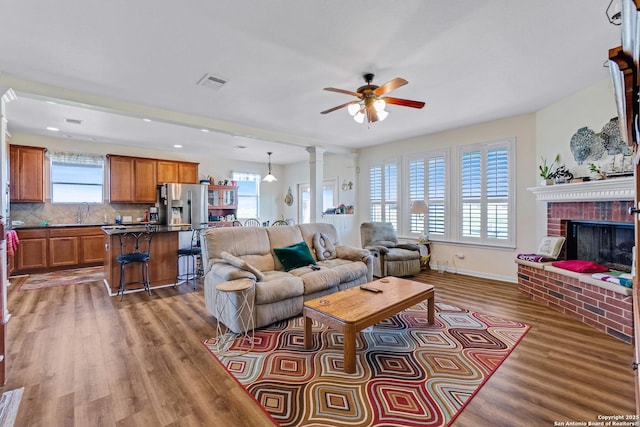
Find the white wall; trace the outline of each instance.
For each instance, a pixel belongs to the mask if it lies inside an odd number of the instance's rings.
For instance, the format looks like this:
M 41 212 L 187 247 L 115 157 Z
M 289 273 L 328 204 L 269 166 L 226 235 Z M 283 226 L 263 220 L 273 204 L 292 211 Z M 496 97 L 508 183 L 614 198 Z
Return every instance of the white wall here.
M 535 114 L 527 114 L 475 125 L 435 134 L 423 136 L 360 150 L 359 163 L 361 170 L 359 176 L 358 187 L 363 190 L 358 193 L 359 223 L 368 221 L 368 167 L 372 161 L 393 157 L 398 158 L 400 167 L 403 163 L 402 155 L 436 149 L 448 148 L 451 160 L 455 158 L 455 146 L 516 137 L 516 168 L 515 166 L 517 216 L 516 221 L 516 248 L 512 250 L 483 247 L 442 242 L 432 243 L 432 262 L 448 261 L 450 267 L 461 273 L 465 273 L 515 282 L 517 269 L 514 261 L 516 254 L 527 251 L 531 252 L 536 243 L 535 228 L 530 225 L 535 223 L 534 196 L 526 188 L 535 185 L 535 163 L 536 147 Z M 465 259 L 458 259 L 455 255 L 462 252 Z
M 602 128 L 611 118 L 618 117 L 611 80 L 607 78 L 594 85 L 556 102 L 540 110 L 536 114 L 537 143 L 536 156 L 537 165 L 541 163 L 541 157 L 545 158 L 550 162 L 560 153 L 561 164 L 566 164 L 567 168 L 576 176 L 589 176 L 588 164 L 578 165 L 573 156 L 570 149 L 570 142 L 573 135 L 582 127 L 588 127 L 598 134 Z M 537 221 L 536 225 L 538 241 L 546 235 L 546 202 L 537 202 Z M 536 182 L 541 180 L 536 166 Z M 600 163 L 608 162 L 604 158 Z M 608 159 L 612 156 L 604 156 Z

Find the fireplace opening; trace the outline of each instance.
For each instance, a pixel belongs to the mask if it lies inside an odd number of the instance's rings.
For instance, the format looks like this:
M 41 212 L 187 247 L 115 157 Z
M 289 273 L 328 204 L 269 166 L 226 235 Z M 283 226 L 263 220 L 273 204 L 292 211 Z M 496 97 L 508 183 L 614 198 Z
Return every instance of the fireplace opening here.
M 634 224 L 626 223 L 604 222 L 572 221 L 567 222 L 566 250 L 567 260 L 577 259 L 596 262 L 611 269 L 627 272 L 631 271 L 633 258 L 632 251 L 635 240 Z

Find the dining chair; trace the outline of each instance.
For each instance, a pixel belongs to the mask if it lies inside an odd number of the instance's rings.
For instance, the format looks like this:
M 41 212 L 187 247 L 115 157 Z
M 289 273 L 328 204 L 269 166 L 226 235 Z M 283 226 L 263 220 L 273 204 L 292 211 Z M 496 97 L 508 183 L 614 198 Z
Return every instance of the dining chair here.
M 252 218 L 244 221 L 244 226 L 251 227 L 260 227 L 262 224 L 259 219 L 253 218 Z

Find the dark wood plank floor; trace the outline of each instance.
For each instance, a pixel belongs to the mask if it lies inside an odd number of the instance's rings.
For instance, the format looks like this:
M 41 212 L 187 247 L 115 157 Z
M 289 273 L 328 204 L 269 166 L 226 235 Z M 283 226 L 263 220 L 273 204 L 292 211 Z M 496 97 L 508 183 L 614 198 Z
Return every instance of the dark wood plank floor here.
M 208 352 L 200 341 L 215 334 L 216 324 L 204 307 L 202 283 L 196 292 L 188 287 L 154 290 L 152 298 L 142 293 L 126 295 L 124 301 L 108 296 L 102 283 L 18 292 L 13 285 L 9 293 L 10 321 L 8 339 L 8 382 L 0 391 L 26 387 L 15 426 L 267 426 L 273 424 Z M 472 400 L 455 422 L 453 426 L 553 426 L 555 421 L 596 421 L 599 415 L 634 414 L 633 380 L 630 365 L 633 355 L 632 347 L 601 332 L 530 301 L 519 293 L 514 284 L 459 275 L 425 272 L 418 278 L 436 285 L 436 300 L 527 323 L 533 327 L 512 354 Z

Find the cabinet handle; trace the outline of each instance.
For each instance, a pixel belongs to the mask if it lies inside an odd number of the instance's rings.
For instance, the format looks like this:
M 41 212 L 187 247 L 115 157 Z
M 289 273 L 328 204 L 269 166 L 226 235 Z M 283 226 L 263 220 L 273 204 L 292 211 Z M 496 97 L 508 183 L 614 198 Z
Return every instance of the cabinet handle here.
M 105 243 L 105 251 L 107 251 L 108 253 L 109 249 L 109 243 Z
M 634 362 L 631 363 L 631 367 L 634 371 L 638 370 L 638 363 L 634 361 Z

